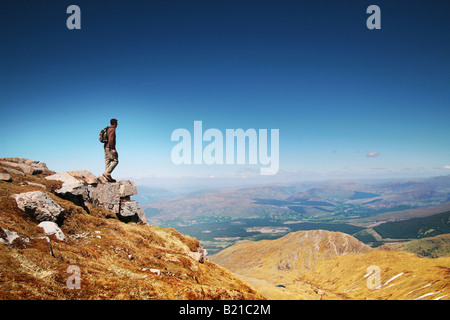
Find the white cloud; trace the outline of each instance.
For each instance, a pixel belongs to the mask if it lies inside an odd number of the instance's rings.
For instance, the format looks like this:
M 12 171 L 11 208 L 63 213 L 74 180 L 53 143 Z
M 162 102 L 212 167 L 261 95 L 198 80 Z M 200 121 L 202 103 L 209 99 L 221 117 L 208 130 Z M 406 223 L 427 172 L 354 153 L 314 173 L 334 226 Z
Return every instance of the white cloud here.
M 447 166 L 443 166 L 442 169 L 450 170 L 450 165 L 445 165 Z
M 374 152 L 369 152 L 367 155 L 367 157 L 376 157 L 380 155 L 379 152 L 373 151 Z

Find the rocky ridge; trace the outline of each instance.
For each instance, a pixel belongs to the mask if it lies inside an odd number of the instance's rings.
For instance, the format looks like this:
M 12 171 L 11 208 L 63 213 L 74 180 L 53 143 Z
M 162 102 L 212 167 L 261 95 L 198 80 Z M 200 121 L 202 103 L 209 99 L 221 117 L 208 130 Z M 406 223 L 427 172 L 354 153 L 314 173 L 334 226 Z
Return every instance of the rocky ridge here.
M 45 163 L 21 158 L 1 158 L 0 166 L 0 299 L 264 299 L 257 291 L 225 269 L 206 259 L 207 253 L 195 238 L 183 235 L 172 229 L 147 224 L 137 202 L 129 199 L 138 192 L 133 182 L 128 180 L 109 183 L 85 170 L 57 173 L 48 169 Z M 73 270 L 78 270 L 78 286 L 70 286 L 74 275 Z

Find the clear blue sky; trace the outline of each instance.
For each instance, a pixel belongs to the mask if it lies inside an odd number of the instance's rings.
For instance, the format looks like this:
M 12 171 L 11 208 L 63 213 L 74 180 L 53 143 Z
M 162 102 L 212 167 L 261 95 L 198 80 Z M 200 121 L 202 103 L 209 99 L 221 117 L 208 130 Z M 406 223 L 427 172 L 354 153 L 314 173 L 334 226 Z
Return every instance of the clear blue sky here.
M 21 157 L 44 161 L 55 171 L 86 169 L 98 174 L 103 172 L 103 150 L 97 135 L 113 116 L 118 119 L 117 142 L 120 163 L 112 176 L 120 178 L 163 176 L 248 176 L 259 170 L 259 165 L 173 165 L 170 156 L 174 144 L 169 137 L 177 127 L 193 131 L 194 120 L 202 120 L 204 128 L 280 129 L 280 176 L 302 179 L 313 177 L 398 177 L 450 174 L 450 3 L 446 1 L 372 1 L 356 0 L 334 1 L 268 1 L 262 0 L 192 1 L 47 1 L 3 0 L 0 5 L 1 70 L 0 75 L 0 157 Z M 68 30 L 66 7 L 76 3 L 81 9 L 81 30 Z M 366 8 L 374 3 L 381 8 L 381 30 L 368 30 Z

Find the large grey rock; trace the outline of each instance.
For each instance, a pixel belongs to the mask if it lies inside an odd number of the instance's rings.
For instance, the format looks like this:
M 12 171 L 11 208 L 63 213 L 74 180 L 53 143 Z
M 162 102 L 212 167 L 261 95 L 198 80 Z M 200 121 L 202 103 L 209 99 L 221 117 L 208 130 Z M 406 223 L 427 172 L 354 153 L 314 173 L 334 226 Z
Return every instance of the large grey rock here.
M 137 189 L 135 185 L 132 181 L 128 180 L 121 180 L 115 183 L 98 184 L 90 189 L 90 202 L 95 205 L 101 206 L 117 214 L 120 212 L 120 204 L 121 200 L 128 200 L 130 196 L 137 194 Z
M 72 175 L 68 172 L 61 172 L 46 177 L 47 180 L 54 180 L 63 182 L 62 187 L 55 191 L 57 195 L 63 198 L 71 201 L 76 204 L 84 207 L 85 202 L 89 200 L 90 197 L 89 192 L 89 188 L 85 185 L 83 181 L 77 179 Z
M 57 203 L 48 195 L 40 191 L 33 191 L 24 193 L 12 195 L 16 202 L 19 208 L 40 222 L 45 221 L 56 221 L 64 216 L 64 209 Z
M 140 208 L 138 206 L 138 201 L 126 200 L 125 201 L 121 201 L 120 206 L 119 214 L 118 215 L 119 219 L 120 219 L 126 222 L 134 222 L 144 224 L 146 224 L 146 219 L 144 211 Z
M 138 208 L 138 204 L 137 201 L 122 201 L 120 207 L 120 215 L 128 217 L 133 216 L 137 213 Z

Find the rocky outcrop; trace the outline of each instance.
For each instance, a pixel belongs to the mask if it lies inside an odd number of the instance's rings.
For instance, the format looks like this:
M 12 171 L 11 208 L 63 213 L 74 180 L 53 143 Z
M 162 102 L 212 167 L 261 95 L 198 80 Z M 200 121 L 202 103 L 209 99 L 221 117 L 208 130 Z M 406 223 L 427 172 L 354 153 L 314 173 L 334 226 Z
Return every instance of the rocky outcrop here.
M 96 206 L 100 206 L 115 213 L 119 219 L 125 222 L 135 222 L 145 224 L 146 222 L 144 211 L 138 207 L 138 202 L 129 199 L 130 197 L 137 194 L 137 189 L 134 183 L 129 180 L 120 180 L 114 183 L 107 183 L 103 178 L 97 177 L 88 171 L 84 170 L 72 171 L 57 173 L 46 177 L 47 180 L 55 180 L 63 182 L 62 187 L 54 191 L 57 195 L 82 207 L 88 211 L 87 204 L 91 204 Z
M 45 221 L 50 221 L 54 222 L 63 218 L 64 214 L 64 209 L 57 203 L 48 195 L 40 191 L 30 191 L 32 192 L 27 192 L 13 195 L 12 197 L 16 200 L 17 206 L 23 211 L 35 219 L 40 222 Z
M 76 170 L 56 173 L 48 169 L 45 163 L 28 159 L 18 158 L 0 158 L 0 169 L 4 172 L 0 172 L 0 180 L 9 182 L 13 181 L 11 175 L 20 175 L 20 176 L 45 174 L 45 179 L 62 182 L 62 186 L 54 191 L 57 196 L 63 199 L 68 200 L 81 207 L 89 213 L 88 205 L 99 206 L 111 211 L 116 215 L 118 219 L 124 222 L 134 222 L 142 224 L 146 224 L 145 212 L 139 207 L 137 201 L 131 200 L 131 196 L 136 195 L 137 191 L 136 185 L 131 180 L 120 180 L 114 183 L 109 183 L 101 176 L 99 177 L 86 170 Z M 18 206 L 24 211 L 40 222 L 45 221 L 54 221 L 63 218 L 62 212 L 62 208 L 57 208 L 57 204 L 45 193 L 36 191 L 32 193 L 25 193 L 14 195 Z M 45 185 L 27 181 L 21 183 L 21 185 L 34 185 L 46 189 Z
M 29 174 L 34 175 L 49 171 L 45 163 L 28 159 L 18 158 L 0 158 L 0 166 L 4 166 L 13 167 L 18 169 L 22 172 L 26 174 Z

